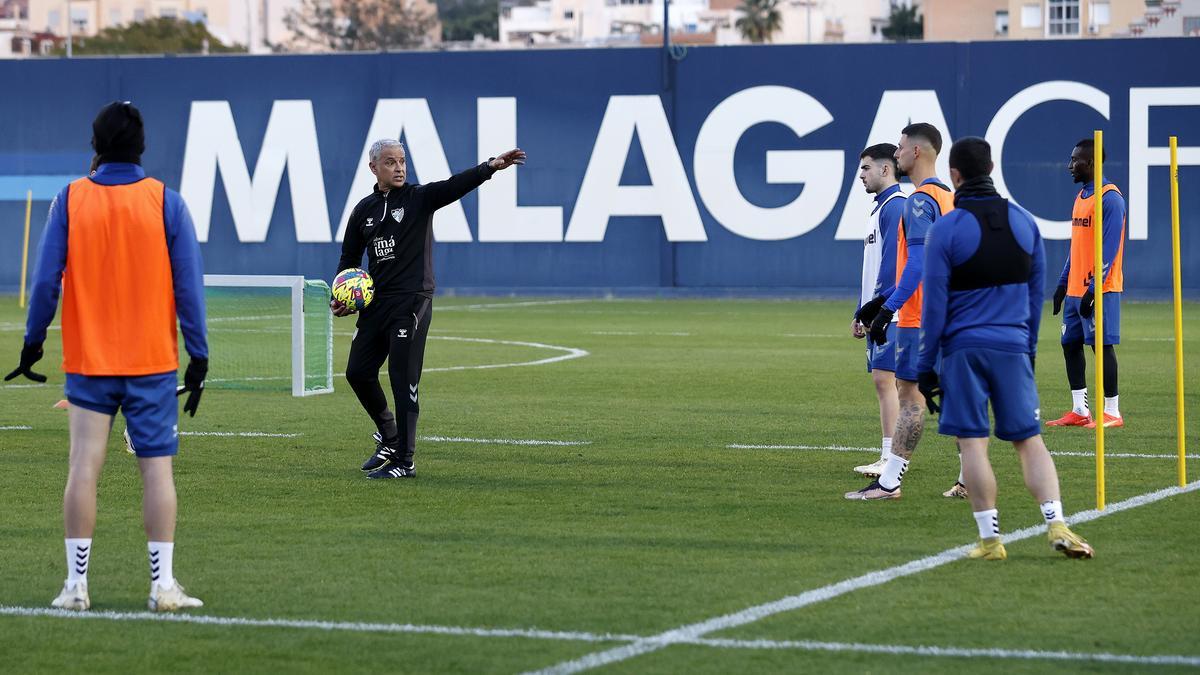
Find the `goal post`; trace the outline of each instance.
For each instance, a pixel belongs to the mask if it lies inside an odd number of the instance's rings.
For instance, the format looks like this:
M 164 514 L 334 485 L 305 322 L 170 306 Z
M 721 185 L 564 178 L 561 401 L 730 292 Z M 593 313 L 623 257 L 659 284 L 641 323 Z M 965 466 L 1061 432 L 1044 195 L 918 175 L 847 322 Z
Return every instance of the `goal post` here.
M 215 352 L 214 371 L 205 386 L 238 389 L 285 389 L 288 382 L 293 396 L 306 396 L 332 392 L 332 314 L 329 310 L 329 286 L 323 281 L 288 275 L 240 275 L 206 274 L 204 280 L 209 326 L 210 352 Z

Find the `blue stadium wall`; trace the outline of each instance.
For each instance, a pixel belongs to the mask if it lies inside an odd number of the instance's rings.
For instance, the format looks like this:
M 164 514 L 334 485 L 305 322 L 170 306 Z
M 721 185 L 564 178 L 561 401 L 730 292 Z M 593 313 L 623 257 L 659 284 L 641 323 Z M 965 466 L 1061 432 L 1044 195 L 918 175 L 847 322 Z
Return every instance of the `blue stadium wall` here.
M 25 191 L 34 191 L 34 250 L 51 196 L 89 165 L 90 119 L 105 101 L 132 99 L 147 120 L 146 170 L 185 194 L 200 227 L 207 272 L 333 276 L 346 208 L 369 191 L 364 148 L 375 137 L 402 135 L 409 148 L 410 180 L 433 181 L 516 144 L 529 152 L 529 163 L 437 215 L 437 279 L 443 289 L 531 292 L 607 290 L 673 293 L 843 293 L 858 284 L 863 224 L 869 204 L 857 179 L 857 154 L 869 143 L 894 140 L 908 120 L 934 121 L 950 139 L 986 134 L 1000 150 L 1004 192 L 1041 219 L 1053 273 L 1065 259 L 1067 224 L 1076 190 L 1065 168 L 1072 146 L 1097 128 L 1105 130 L 1108 175 L 1128 196 L 1130 211 L 1125 273 L 1129 290 L 1150 295 L 1168 293 L 1171 284 L 1167 137 L 1178 134 L 1182 150 L 1184 285 L 1200 289 L 1200 193 L 1189 187 L 1200 181 L 1200 68 L 1200 39 L 1160 39 L 888 45 L 846 45 L 694 48 L 668 56 L 658 49 L 367 54 L 314 56 L 9 60 L 0 63 L 0 290 L 17 287 Z

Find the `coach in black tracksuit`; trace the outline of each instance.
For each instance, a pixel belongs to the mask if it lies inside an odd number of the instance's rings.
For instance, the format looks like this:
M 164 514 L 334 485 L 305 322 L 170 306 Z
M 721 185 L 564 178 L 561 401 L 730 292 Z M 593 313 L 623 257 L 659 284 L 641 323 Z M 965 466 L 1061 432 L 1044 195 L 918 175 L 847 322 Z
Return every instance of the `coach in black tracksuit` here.
M 525 162 L 525 153 L 517 148 L 443 181 L 419 185 L 406 184 L 406 156 L 401 142 L 383 139 L 371 145 L 369 167 L 378 180 L 373 193 L 359 202 L 350 214 L 337 271 L 360 266 L 364 249 L 368 256 L 368 272 L 374 280 L 374 299 L 358 318 L 345 376 L 378 429 L 376 452 L 361 466 L 370 478 L 401 478 L 415 476 L 414 456 L 419 405 L 418 390 L 434 292 L 432 219 L 436 210 L 462 198 L 500 170 Z M 385 358 L 389 360 L 389 375 L 399 417 L 390 412 L 378 375 Z M 330 308 L 339 318 L 353 312 L 335 299 Z

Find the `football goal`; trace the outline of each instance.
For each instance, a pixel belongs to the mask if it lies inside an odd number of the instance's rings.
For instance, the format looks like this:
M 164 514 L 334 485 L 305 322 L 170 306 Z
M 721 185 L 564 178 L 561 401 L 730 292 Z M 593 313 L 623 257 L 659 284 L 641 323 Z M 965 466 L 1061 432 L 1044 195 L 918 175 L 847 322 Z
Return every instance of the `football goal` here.
M 330 290 L 326 282 L 297 276 L 269 275 L 204 275 L 211 368 L 205 387 L 230 389 L 290 391 L 296 397 L 332 392 L 332 315 L 329 309 Z

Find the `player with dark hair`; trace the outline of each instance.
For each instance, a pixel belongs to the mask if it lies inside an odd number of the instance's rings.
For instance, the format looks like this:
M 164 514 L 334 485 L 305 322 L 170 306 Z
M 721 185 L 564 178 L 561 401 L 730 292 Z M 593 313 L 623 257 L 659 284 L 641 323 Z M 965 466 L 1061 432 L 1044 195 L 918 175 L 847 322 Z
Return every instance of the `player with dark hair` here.
M 69 418 L 70 458 L 64 505 L 68 577 L 53 607 L 81 611 L 90 607 L 87 575 L 97 511 L 97 484 L 115 414 L 121 409 L 126 419 L 128 443 L 137 457 L 144 489 L 143 510 L 151 574 L 149 608 L 158 612 L 202 606 L 201 600 L 188 596 L 174 578 L 173 559 L 177 506 L 172 460 L 178 449 L 176 396 L 188 392 L 184 412 L 196 413 L 208 367 L 202 261 L 191 217 L 180 195 L 146 174 L 140 165 L 145 143 L 141 112 L 129 102 L 114 102 L 102 108 L 93 123 L 94 169 L 89 176 L 72 182 L 54 198 L 40 245 L 20 366 L 4 379 L 23 375 L 38 382 L 47 379 L 30 369 L 42 356 L 44 339 L 62 293 L 63 366 Z M 178 351 L 176 317 L 190 358 L 182 386 L 177 389 Z
M 1094 166 L 1094 140 L 1085 139 L 1077 143 L 1072 152 L 1068 168 L 1075 182 L 1084 185 L 1076 197 L 1073 209 L 1071 247 L 1053 298 L 1053 314 L 1062 313 L 1062 345 L 1072 397 L 1072 409 L 1056 420 L 1047 422 L 1047 426 L 1083 426 L 1094 429 L 1095 423 L 1088 402 L 1084 345 L 1090 345 L 1095 352 L 1094 302 L 1095 296 L 1093 231 L 1091 225 L 1095 207 Z M 1116 346 L 1120 341 L 1120 312 L 1123 287 L 1123 252 L 1126 224 L 1126 204 L 1117 186 L 1106 180 L 1102 190 L 1103 228 L 1103 277 L 1104 329 L 1102 357 L 1104 361 L 1104 406 L 1103 423 L 1106 428 L 1125 426 L 1118 404 L 1118 369 Z
M 375 451 L 361 467 L 371 479 L 406 478 L 415 476 L 414 458 L 419 407 L 419 386 L 435 288 L 432 249 L 434 212 L 466 195 L 499 171 L 525 162 L 526 153 L 516 148 L 442 181 L 419 185 L 407 184 L 406 150 L 398 140 L 386 139 L 375 142 L 369 150 L 369 166 L 378 181 L 372 194 L 360 201 L 350 214 L 337 271 L 360 267 L 365 250 L 368 258 L 368 272 L 374 281 L 374 298 L 358 318 L 346 369 L 346 379 L 377 427 Z M 379 371 L 386 358 L 398 417 L 390 409 L 379 380 Z M 339 317 L 354 313 L 349 307 L 333 299 L 330 310 Z
M 860 179 L 866 191 L 875 195 L 864 244 L 859 309 L 884 289 L 893 285 L 895 278 L 896 231 L 904 209 L 905 197 L 898 184 L 899 170 L 895 158 L 896 145 L 888 143 L 871 145 L 860 153 Z M 867 371 L 871 374 L 878 400 L 882 433 L 880 458 L 872 463 L 854 467 L 854 471 L 869 477 L 879 476 L 890 453 L 898 410 L 898 401 L 895 376 L 895 340 L 879 345 L 867 340 Z M 857 312 L 851 323 L 851 335 L 858 340 L 867 337 L 867 327 L 858 319 Z
M 884 344 L 891 340 L 896 342 L 896 376 L 899 402 L 899 411 L 890 454 L 878 478 L 862 489 L 844 494 L 846 499 L 857 500 L 898 499 L 901 495 L 901 481 L 923 432 L 924 400 L 917 386 L 916 365 L 921 324 L 922 293 L 921 288 L 925 234 L 934 221 L 954 209 L 951 190 L 936 177 L 936 158 L 942 146 L 942 135 L 932 124 L 914 122 L 903 129 L 895 156 L 900 170 L 912 179 L 917 188 L 906 200 L 902 219 L 897 230 L 897 273 L 895 285 L 884 290 L 860 308 L 858 318 L 863 324 L 870 324 L 869 337 L 876 344 Z M 966 497 L 961 475 L 954 486 L 944 494 L 949 497 Z M 896 329 L 889 338 L 888 329 L 894 318 L 898 319 Z
M 999 439 L 1012 442 L 1019 455 L 1027 488 L 1041 507 L 1051 546 L 1071 558 L 1091 558 L 1092 547 L 1068 528 L 1064 520 L 1056 468 L 1040 434 L 1039 405 L 1033 371 L 1044 291 L 1045 259 L 1042 239 L 1032 215 L 998 195 L 990 177 L 993 165 L 989 143 L 980 137 L 967 137 L 953 144 L 949 159 L 957 209 L 934 224 L 927 234 L 923 279 L 925 296 L 919 364 L 919 387 L 933 413 L 940 412 L 939 433 L 956 437 L 961 453 L 963 472 L 980 538 L 969 558 L 1001 561 L 1008 556 L 1001 541 L 996 506 L 997 483 L 987 455 L 989 429 L 988 402 L 995 416 L 995 434 Z M 940 354 L 941 376 L 934 366 Z

